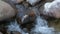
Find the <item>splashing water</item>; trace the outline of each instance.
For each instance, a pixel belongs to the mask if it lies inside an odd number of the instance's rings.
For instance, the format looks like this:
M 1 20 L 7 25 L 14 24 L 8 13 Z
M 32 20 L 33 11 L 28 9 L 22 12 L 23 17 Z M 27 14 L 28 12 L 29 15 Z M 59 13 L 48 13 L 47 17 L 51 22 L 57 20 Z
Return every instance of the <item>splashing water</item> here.
M 22 34 L 27 34 L 29 33 L 25 33 L 21 28 L 19 25 L 18 23 L 17 25 L 17 21 L 14 21 L 13 23 L 12 21 L 10 25 L 8 25 L 8 31 L 16 31 L 21 33 Z
M 31 34 L 54 34 L 54 28 L 49 28 L 47 24 L 47 21 L 43 19 L 39 16 L 38 16 L 36 20 L 36 24 L 34 28 L 32 29 Z
M 42 0 L 25 0 L 28 2 L 32 5 L 36 4 L 38 2 Z

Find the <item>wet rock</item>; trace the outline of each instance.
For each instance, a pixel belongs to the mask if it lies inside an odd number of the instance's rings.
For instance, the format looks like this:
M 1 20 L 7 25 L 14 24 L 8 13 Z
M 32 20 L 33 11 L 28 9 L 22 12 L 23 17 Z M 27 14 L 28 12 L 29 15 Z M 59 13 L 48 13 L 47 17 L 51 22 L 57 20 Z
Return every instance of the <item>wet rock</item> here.
M 21 4 L 24 0 L 1 0 L 8 3 L 14 8 L 15 5 L 17 4 Z
M 19 32 L 15 31 L 13 32 L 11 33 L 13 34 L 22 34 Z
M 60 7 L 59 9 L 60 5 L 60 0 L 56 0 L 52 2 L 45 3 L 44 8 L 44 12 L 43 10 L 44 15 L 46 15 L 51 17 L 60 18 Z
M 15 3 L 20 3 L 24 1 L 25 0 L 10 0 Z
M 2 34 L 1 31 L 0 34 Z
M 29 7 L 29 3 L 27 2 L 23 2 L 23 4 L 27 9 Z
M 34 21 L 35 17 L 35 15 L 34 11 L 29 9 L 28 7 L 28 9 L 26 8 L 22 5 L 17 5 L 18 10 L 17 19 L 18 17 L 18 22 L 21 22 L 21 24 L 25 23 L 29 23 L 30 21 Z M 19 7 L 18 8 L 18 6 L 19 6 Z
M 10 18 L 14 16 L 16 15 L 14 14 L 16 14 L 14 9 L 7 3 L 2 1 L 0 1 L 0 21 L 3 20 Z
M 12 32 L 8 31 L 7 30 L 7 34 L 21 34 L 20 32 L 14 31 L 10 31 Z
M 11 32 L 7 31 L 7 34 L 11 34 Z
M 26 13 L 27 16 L 25 18 L 23 17 L 24 18 L 23 21 L 25 23 L 27 23 L 32 22 L 30 23 L 34 22 L 36 16 L 33 10 L 28 10 Z
M 25 0 L 32 5 L 34 5 L 38 2 L 42 0 Z

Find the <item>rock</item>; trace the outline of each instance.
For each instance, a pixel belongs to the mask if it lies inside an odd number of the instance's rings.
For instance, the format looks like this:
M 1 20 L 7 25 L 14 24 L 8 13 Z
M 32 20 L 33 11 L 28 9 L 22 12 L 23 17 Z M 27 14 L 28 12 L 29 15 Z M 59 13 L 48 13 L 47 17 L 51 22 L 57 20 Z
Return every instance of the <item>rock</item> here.
M 13 5 L 16 4 L 22 3 L 24 0 L 1 0 Z
M 2 34 L 1 31 L 0 34 Z
M 52 2 L 45 3 L 44 8 L 43 14 L 51 17 L 60 18 L 60 0 L 55 0 Z
M 23 19 L 23 23 L 30 23 L 30 22 L 33 23 L 35 19 L 36 16 L 34 10 L 31 9 L 28 9 L 25 14 L 27 14 L 25 15 L 26 16 L 25 18 L 23 17 L 24 19 Z M 26 15 L 27 15 L 27 16 Z
M 21 34 L 20 32 L 14 31 L 10 31 L 12 32 L 8 31 L 7 30 L 7 34 Z
M 0 1 L 0 21 L 3 20 L 10 18 L 14 16 L 16 15 L 14 14 L 16 14 L 14 9 L 7 3 L 2 1 Z
M 11 33 L 14 34 L 29 34 L 27 33 L 22 33 L 15 31 Z
M 38 2 L 42 0 L 25 0 L 32 5 L 34 5 Z
M 29 3 L 25 2 L 23 2 L 23 5 L 27 8 L 30 6 Z
M 18 21 L 20 24 L 29 23 L 30 21 L 34 21 L 35 17 L 35 15 L 34 11 L 29 9 L 28 7 L 28 9 L 26 8 L 22 5 L 16 5 L 16 6 L 18 9 L 18 14 L 17 15 Z
M 20 32 L 14 31 L 14 32 L 11 33 L 15 34 L 22 34 Z
M 25 0 L 10 0 L 15 3 L 20 3 L 24 1 Z

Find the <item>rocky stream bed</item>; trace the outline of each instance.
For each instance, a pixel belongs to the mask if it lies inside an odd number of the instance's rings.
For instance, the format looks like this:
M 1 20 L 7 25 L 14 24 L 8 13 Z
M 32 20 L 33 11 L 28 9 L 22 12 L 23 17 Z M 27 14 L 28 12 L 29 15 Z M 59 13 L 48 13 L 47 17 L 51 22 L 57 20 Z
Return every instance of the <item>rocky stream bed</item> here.
M 60 17 L 59 19 L 60 15 L 59 17 L 59 12 L 57 12 L 57 15 L 53 15 L 52 17 L 50 14 L 47 15 L 48 14 L 45 15 L 44 11 L 43 13 L 45 3 L 55 1 L 53 0 L 0 0 L 0 34 L 60 34 Z M 51 16 L 47 16 L 49 15 Z M 59 5 L 60 7 L 60 4 Z M 48 7 L 48 9 L 49 9 L 49 8 Z M 53 11 L 54 11 L 54 10 L 53 9 Z

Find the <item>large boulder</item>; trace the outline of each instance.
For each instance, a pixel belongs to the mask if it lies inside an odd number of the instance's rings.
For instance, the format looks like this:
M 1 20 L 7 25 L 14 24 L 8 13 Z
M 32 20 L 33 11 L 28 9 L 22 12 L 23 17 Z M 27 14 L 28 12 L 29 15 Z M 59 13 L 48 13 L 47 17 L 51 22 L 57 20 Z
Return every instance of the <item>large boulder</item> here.
M 5 2 L 0 0 L 0 21 L 3 20 L 10 18 L 14 16 L 15 16 L 15 11 L 9 4 Z
M 60 0 L 55 0 L 52 2 L 45 3 L 44 8 L 43 14 L 49 16 L 57 18 L 60 18 Z

